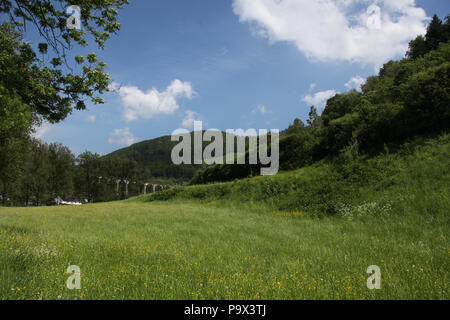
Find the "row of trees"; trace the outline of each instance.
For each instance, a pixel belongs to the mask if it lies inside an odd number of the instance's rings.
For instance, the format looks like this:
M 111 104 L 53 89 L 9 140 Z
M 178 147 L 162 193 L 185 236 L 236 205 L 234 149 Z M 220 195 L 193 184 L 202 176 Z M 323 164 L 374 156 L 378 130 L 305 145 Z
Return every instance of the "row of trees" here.
M 320 117 L 312 106 L 306 126 L 300 119 L 296 119 L 292 125 L 280 135 L 280 170 L 291 170 L 305 166 L 326 158 L 354 159 L 362 155 L 370 155 L 395 149 L 406 140 L 418 136 L 429 136 L 449 130 L 450 116 L 450 18 L 444 23 L 435 15 L 429 26 L 425 37 L 420 36 L 410 43 L 410 48 L 405 59 L 387 62 L 377 75 L 368 78 L 361 91 L 354 90 L 336 95 L 327 101 L 326 107 Z M 233 180 L 247 177 L 259 173 L 259 165 L 236 165 L 232 166 L 216 165 L 197 173 L 191 181 L 191 184 L 198 184 Z M 423 38 L 424 44 L 417 47 Z
M 139 167 L 135 161 L 121 158 L 105 158 L 87 151 L 76 158 L 68 147 L 56 143 L 48 144 L 36 139 L 23 139 L 19 140 L 21 152 L 17 152 L 17 148 L 11 148 L 10 142 L 6 146 L 11 152 L 0 146 L 0 157 L 2 165 L 0 169 L 0 200 L 2 205 L 11 205 L 22 206 L 35 205 L 35 206 L 52 204 L 56 197 L 61 197 L 65 200 L 73 200 L 95 202 L 116 200 L 139 194 L 142 190 L 142 183 L 148 179 L 153 182 L 149 172 Z M 130 182 L 127 189 L 125 187 L 125 180 Z M 118 190 L 117 180 L 121 180 Z

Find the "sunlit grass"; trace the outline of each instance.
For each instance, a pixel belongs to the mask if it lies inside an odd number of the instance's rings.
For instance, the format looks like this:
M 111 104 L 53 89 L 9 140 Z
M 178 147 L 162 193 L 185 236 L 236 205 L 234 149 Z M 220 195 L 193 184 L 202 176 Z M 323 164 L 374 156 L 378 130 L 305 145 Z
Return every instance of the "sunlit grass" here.
M 20 209 L 14 208 L 0 209 L 0 298 L 5 299 L 448 299 L 449 261 L 448 226 L 440 219 L 427 219 L 419 216 L 393 217 L 389 220 L 375 219 L 348 221 L 336 218 L 312 219 L 300 213 L 280 214 L 256 208 L 241 210 L 189 203 L 124 203 L 118 202 L 78 207 L 61 207 Z M 382 271 L 382 290 L 370 291 L 366 285 L 366 268 L 371 265 L 379 265 Z M 69 265 L 78 265 L 81 269 L 82 289 L 71 291 L 66 288 L 66 270 Z

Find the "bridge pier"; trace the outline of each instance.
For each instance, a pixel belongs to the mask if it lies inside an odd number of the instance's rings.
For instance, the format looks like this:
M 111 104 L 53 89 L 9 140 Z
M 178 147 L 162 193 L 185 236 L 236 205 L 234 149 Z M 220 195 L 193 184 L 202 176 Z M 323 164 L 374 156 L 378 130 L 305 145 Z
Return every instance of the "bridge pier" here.
M 117 179 L 119 180 L 116 180 L 116 193 L 119 194 L 119 189 L 121 181 L 122 180 Z
M 147 194 L 147 188 L 149 184 L 150 186 L 150 183 L 144 183 L 144 187 L 143 192 L 144 195 Z
M 130 181 L 128 180 L 123 180 L 125 184 L 125 194 L 128 195 L 128 187 L 130 183 Z

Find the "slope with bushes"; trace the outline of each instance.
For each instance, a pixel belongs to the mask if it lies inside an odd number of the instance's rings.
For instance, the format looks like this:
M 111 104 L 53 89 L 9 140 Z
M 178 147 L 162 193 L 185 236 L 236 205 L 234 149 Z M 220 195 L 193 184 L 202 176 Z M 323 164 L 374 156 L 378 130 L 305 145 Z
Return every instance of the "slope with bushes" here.
M 321 161 L 311 166 L 294 171 L 282 173 L 275 176 L 248 178 L 231 182 L 176 188 L 162 192 L 133 199 L 132 201 L 155 201 L 194 200 L 221 205 L 263 205 L 269 208 L 286 212 L 302 212 L 311 216 L 338 215 L 349 217 L 359 215 L 361 210 L 370 215 L 416 212 L 422 214 L 447 214 L 450 207 L 450 134 L 445 134 L 433 139 L 418 138 L 404 144 L 394 153 L 386 152 L 370 159 L 363 155 L 352 160 L 343 155 L 330 162 Z

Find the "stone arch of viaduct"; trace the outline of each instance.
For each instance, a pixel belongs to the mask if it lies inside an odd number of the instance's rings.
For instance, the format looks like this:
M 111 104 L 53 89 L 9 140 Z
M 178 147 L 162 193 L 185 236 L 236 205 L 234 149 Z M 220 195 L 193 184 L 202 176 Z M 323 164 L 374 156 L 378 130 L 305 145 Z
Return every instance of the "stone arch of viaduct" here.
M 173 186 L 148 182 L 139 183 L 141 186 L 141 190 L 142 194 L 153 193 L 157 192 L 158 191 L 166 190 L 172 188 Z M 125 194 L 128 195 L 128 192 L 130 183 L 134 183 L 135 184 L 139 182 L 133 181 L 133 182 L 128 179 L 115 179 L 116 187 L 116 193 L 119 193 L 121 184 L 125 185 Z M 98 177 L 98 182 L 101 183 L 103 179 L 103 177 Z M 108 182 L 112 180 L 107 178 Z

